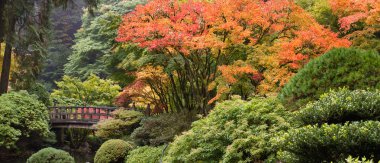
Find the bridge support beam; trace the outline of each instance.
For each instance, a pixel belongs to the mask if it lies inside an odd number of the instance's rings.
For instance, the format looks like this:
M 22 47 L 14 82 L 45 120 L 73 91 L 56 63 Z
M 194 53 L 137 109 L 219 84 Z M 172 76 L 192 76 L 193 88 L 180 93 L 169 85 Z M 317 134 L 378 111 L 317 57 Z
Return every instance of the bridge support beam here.
M 58 144 L 63 145 L 65 140 L 65 129 L 63 128 L 58 128 L 57 135 Z

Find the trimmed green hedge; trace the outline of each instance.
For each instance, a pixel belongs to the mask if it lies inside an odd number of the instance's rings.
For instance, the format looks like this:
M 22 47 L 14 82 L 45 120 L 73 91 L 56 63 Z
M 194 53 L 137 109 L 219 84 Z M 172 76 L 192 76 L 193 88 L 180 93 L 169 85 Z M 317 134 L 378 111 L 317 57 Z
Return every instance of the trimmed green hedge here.
M 162 153 L 165 147 L 165 146 L 154 147 L 148 146 L 144 146 L 135 149 L 131 151 L 130 152 L 127 157 L 126 162 L 127 163 L 159 163 L 160 159 L 161 159 Z
M 226 101 L 217 105 L 208 116 L 200 120 L 193 122 L 191 129 L 175 139 L 169 146 L 168 153 L 163 160 L 169 162 L 255 162 L 259 162 L 273 158 L 276 153 L 276 146 L 279 142 L 272 142 L 271 138 L 274 137 L 290 127 L 286 120 L 288 117 L 288 113 L 279 102 L 274 99 L 268 99 L 260 98 L 248 102 L 240 100 L 232 101 Z
M 62 150 L 57 149 L 49 147 L 50 148 L 46 148 L 42 149 L 28 158 L 27 163 L 75 163 L 74 159 L 69 153 Z
M 350 48 L 340 48 L 338 49 L 334 49 L 319 57 L 311 61 L 292 78 L 284 87 L 281 91 L 278 97 L 286 104 L 293 109 L 305 105 L 307 102 L 318 99 L 319 96 L 331 89 L 336 89 L 342 87 L 346 87 L 351 90 L 373 88 L 380 88 L 380 55 L 375 51 L 367 51 Z
M 129 151 L 133 149 L 133 145 L 131 143 L 118 139 L 111 139 L 102 144 L 101 146 L 96 153 L 94 160 L 95 163 L 112 163 L 123 162 Z
M 285 162 L 299 163 L 308 162 L 329 162 L 342 161 L 350 155 L 355 156 L 367 156 L 365 157 L 370 158 L 375 155 L 374 160 L 380 160 L 380 122 L 374 121 L 367 121 L 365 122 L 359 122 L 340 124 L 324 124 L 319 127 L 318 125 L 308 126 L 289 130 L 281 139 L 283 139 L 283 151 L 279 152 L 279 159 Z
M 308 104 L 305 108 L 301 109 L 296 115 L 296 119 L 303 125 L 311 124 L 336 123 L 344 123 L 349 121 L 372 120 L 380 120 L 380 91 L 378 90 L 369 91 L 361 90 L 357 90 L 351 91 L 346 89 L 342 89 L 338 91 L 332 91 L 321 96 L 319 100 Z

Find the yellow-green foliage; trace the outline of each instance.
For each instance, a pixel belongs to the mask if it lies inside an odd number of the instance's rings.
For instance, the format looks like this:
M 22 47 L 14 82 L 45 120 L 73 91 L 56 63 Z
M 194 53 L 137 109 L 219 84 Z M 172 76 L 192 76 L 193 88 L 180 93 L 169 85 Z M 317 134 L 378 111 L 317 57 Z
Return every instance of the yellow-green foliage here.
M 50 148 L 46 148 L 42 149 L 28 158 L 27 163 L 75 163 L 74 158 L 67 152 L 53 148 L 49 147 Z
M 67 76 L 64 76 L 62 81 L 56 82 L 58 87 L 57 89 L 53 90 L 53 93 L 51 94 L 52 98 L 58 98 L 63 97 L 76 99 L 81 101 L 88 105 L 112 105 L 115 98 L 118 94 L 121 89 L 119 85 L 110 80 L 101 79 L 95 75 L 91 75 L 83 82 L 78 78 L 71 77 Z
M 370 159 L 365 158 L 367 157 L 360 158 L 358 157 L 354 158 L 351 156 L 349 156 L 346 160 L 347 163 L 374 163 L 374 161 Z
M 13 148 L 17 142 L 23 139 L 27 139 L 32 136 L 43 137 L 48 136 L 49 132 L 49 128 L 48 123 L 49 119 L 48 115 L 48 111 L 46 107 L 43 103 L 39 102 L 36 96 L 30 95 L 25 91 L 18 92 L 13 92 L 1 95 L 0 98 L 0 147 Z
M 309 13 L 310 13 L 312 17 L 316 19 L 320 24 L 325 26 L 336 32 L 339 30 L 338 17 L 335 15 L 333 13 L 329 3 L 329 0 L 295 0 L 295 3 L 300 6 L 304 9 Z
M 97 127 L 96 136 L 106 139 L 118 138 L 122 138 L 124 136 L 131 134 L 136 127 L 138 127 L 139 124 L 144 115 L 140 112 L 131 110 L 117 109 L 119 110 L 116 110 L 112 113 L 114 118 L 112 119 L 107 119 L 102 121 L 97 124 L 96 129 Z
M 126 162 L 127 163 L 159 163 L 160 159 L 162 155 L 163 149 L 164 151 L 165 146 L 154 147 L 148 146 L 142 146 L 144 147 L 139 147 L 131 151 L 130 152 L 127 157 Z
M 165 161 L 170 162 L 259 162 L 273 158 L 276 152 L 277 140 L 272 140 L 277 134 L 281 134 L 281 131 L 287 130 L 290 126 L 287 121 L 288 113 L 278 101 L 274 99 L 270 99 L 260 98 L 247 102 L 240 100 L 230 101 L 226 101 L 217 105 L 208 116 L 200 120 L 193 122 L 191 129 L 175 139 L 170 145 L 168 149 L 168 153 L 165 157 Z
M 94 163 L 113 163 L 124 162 L 125 157 L 126 157 L 129 152 L 129 151 L 133 149 L 133 145 L 131 143 L 118 139 L 111 139 L 102 144 L 101 146 L 96 153 L 94 160 Z
M 5 45 L 4 43 L 0 43 L 1 48 L 0 51 L 0 73 L 2 69 L 3 58 L 4 56 Z M 11 70 L 11 71 L 15 70 L 16 66 L 17 68 L 15 60 L 13 53 L 12 55 Z

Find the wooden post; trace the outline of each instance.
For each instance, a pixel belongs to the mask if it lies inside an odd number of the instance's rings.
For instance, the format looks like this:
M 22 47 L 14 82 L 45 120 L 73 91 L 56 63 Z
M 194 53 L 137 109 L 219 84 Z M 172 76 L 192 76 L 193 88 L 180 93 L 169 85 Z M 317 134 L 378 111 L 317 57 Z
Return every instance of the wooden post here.
M 58 143 L 62 145 L 64 144 L 64 128 L 59 128 L 57 138 L 58 136 Z
M 91 108 L 88 108 L 89 115 L 89 118 L 91 122 L 93 118 L 93 114 L 95 113 L 91 113 L 89 110 Z M 93 108 L 92 108 L 93 111 L 97 109 Z
M 84 107 L 81 107 L 81 120 L 85 119 L 84 118 Z
M 77 120 L 78 113 L 78 109 L 80 108 L 75 107 L 75 110 L 74 119 Z

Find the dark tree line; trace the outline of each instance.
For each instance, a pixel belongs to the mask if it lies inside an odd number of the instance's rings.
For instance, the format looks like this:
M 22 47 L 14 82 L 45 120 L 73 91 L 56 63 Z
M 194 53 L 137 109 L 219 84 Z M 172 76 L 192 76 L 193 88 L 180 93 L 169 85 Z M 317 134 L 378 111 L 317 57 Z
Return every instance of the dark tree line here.
M 30 85 L 31 81 L 35 80 L 37 76 L 40 72 L 43 58 L 46 54 L 48 37 L 50 24 L 49 17 L 51 9 L 55 7 L 61 7 L 66 8 L 69 3 L 73 3 L 73 0 L 2 0 L 0 3 L 0 41 L 5 43 L 4 57 L 2 65 L 2 69 L 0 81 L 0 94 L 7 93 L 11 71 L 12 54 L 15 54 L 16 61 L 18 64 L 17 72 L 12 72 L 12 82 L 14 89 L 27 89 Z M 89 8 L 91 13 L 92 9 L 96 6 L 98 0 L 87 0 L 85 1 Z

